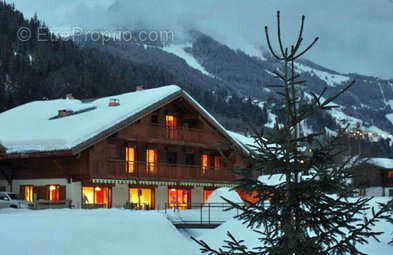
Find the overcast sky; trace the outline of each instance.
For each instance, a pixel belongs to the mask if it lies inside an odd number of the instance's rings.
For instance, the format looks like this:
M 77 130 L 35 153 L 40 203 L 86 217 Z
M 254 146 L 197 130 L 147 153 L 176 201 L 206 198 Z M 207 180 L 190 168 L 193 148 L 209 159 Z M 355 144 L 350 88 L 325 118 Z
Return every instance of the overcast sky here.
M 385 78 L 393 78 L 393 10 L 393 0 L 247 0 L 243 1 L 235 0 L 196 0 L 192 1 L 178 0 L 118 0 L 117 8 L 113 7 L 108 10 L 117 0 L 6 0 L 15 3 L 16 7 L 27 16 L 32 16 L 36 11 L 41 20 L 51 27 L 60 27 L 83 26 L 87 29 L 96 28 L 105 29 L 115 27 L 122 27 L 133 28 L 143 26 L 147 28 L 158 29 L 175 30 L 177 37 L 182 37 L 182 32 L 192 28 L 208 34 L 234 48 L 242 48 L 249 52 L 256 47 L 265 47 L 265 40 L 263 32 L 264 25 L 268 25 L 275 31 L 275 13 L 277 9 L 282 11 L 284 39 L 288 42 L 296 37 L 301 15 L 307 15 L 305 41 L 310 42 L 316 35 L 321 38 L 317 45 L 306 57 L 324 66 L 344 73 L 353 72 Z

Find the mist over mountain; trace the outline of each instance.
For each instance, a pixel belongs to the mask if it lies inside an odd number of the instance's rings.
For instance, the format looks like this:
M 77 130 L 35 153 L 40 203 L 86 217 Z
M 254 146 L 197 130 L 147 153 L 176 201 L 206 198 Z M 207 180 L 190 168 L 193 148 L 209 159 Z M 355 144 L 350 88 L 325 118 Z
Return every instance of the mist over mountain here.
M 277 10 L 281 10 L 285 42 L 291 42 L 297 35 L 300 18 L 303 14 L 307 16 L 305 41 L 319 35 L 321 39 L 307 57 L 313 61 L 334 70 L 344 73 L 358 73 L 385 78 L 393 78 L 390 60 L 393 56 L 393 52 L 389 50 L 393 42 L 392 26 L 393 22 L 393 3 L 388 0 L 361 0 L 351 1 L 333 0 L 329 1 L 317 0 L 299 0 L 295 1 L 287 0 L 257 0 L 243 1 L 229 0 L 225 1 L 215 0 L 188 1 L 176 0 L 161 1 L 157 0 L 134 1 L 120 0 L 37 0 L 33 2 L 29 0 L 6 0 L 14 3 L 26 16 L 33 16 L 35 12 L 49 27 L 61 30 L 74 26 L 79 26 L 86 30 L 93 29 L 109 29 L 120 28 L 133 30 L 140 29 L 169 30 L 174 31 L 177 39 L 185 38 L 189 30 L 199 31 L 234 49 L 240 49 L 251 55 L 260 55 L 260 48 L 266 47 L 263 32 L 264 25 L 270 26 L 274 38 L 275 26 L 275 14 Z

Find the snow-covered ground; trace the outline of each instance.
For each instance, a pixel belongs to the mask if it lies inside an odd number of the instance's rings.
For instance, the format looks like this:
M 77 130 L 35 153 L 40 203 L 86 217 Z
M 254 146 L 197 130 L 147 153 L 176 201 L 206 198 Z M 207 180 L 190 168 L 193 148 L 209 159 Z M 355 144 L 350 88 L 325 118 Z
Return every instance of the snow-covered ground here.
M 118 209 L 107 210 L 103 209 L 94 210 L 58 209 L 34 211 L 30 210 L 0 209 L 0 254 L 27 255 L 101 255 L 136 254 L 166 254 L 171 255 L 196 254 L 198 249 L 193 241 L 183 235 L 168 221 L 164 215 L 153 211 L 130 211 Z
M 192 255 L 201 254 L 198 245 L 188 237 L 193 236 L 206 242 L 213 247 L 221 247 L 226 237 L 226 232 L 229 231 L 237 238 L 244 240 L 246 245 L 253 247 L 259 245 L 258 234 L 247 228 L 238 221 L 229 217 L 234 213 L 222 212 L 221 216 L 225 217 L 226 222 L 215 230 L 199 230 L 179 231 L 169 222 L 165 213 L 153 211 L 132 211 L 120 209 L 99 209 L 95 210 L 57 209 L 33 211 L 34 210 L 0 209 L 0 248 L 1 254 L 46 255 L 87 255 L 144 254 L 148 255 L 163 254 L 188 254 Z M 393 226 L 383 221 L 376 224 L 374 230 L 386 232 L 380 237 L 381 243 L 372 240 L 366 245 L 360 246 L 361 250 L 369 254 L 392 255 L 393 246 L 386 245 L 392 237 Z M 184 216 L 195 214 L 195 210 L 179 212 Z M 387 198 L 373 199 L 373 206 L 378 201 L 387 201 Z
M 233 236 L 239 240 L 244 240 L 246 245 L 249 247 L 256 247 L 261 244 L 258 240 L 260 235 L 251 230 L 247 228 L 239 221 L 235 219 L 231 219 L 217 228 L 211 231 L 200 234 L 197 239 L 203 240 L 207 243 L 212 247 L 216 248 L 224 246 L 224 240 L 228 240 L 225 234 L 229 231 Z M 381 242 L 379 243 L 372 239 L 368 239 L 369 243 L 364 245 L 359 245 L 359 249 L 367 254 L 387 255 L 391 255 L 393 252 L 393 246 L 387 244 L 393 237 L 393 225 L 384 221 L 379 221 L 372 230 L 376 231 L 380 231 L 385 233 L 378 237 Z M 378 202 L 387 202 L 389 198 L 376 198 L 372 200 L 372 206 L 376 206 Z M 371 217 L 371 212 L 369 212 L 367 216 Z

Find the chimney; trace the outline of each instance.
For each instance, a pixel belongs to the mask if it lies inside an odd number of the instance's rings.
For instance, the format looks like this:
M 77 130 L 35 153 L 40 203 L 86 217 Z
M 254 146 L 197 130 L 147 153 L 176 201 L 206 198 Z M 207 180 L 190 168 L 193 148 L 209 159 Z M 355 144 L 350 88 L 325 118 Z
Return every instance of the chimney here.
M 110 99 L 109 103 L 109 107 L 115 107 L 120 105 L 120 100 L 118 99 L 111 98 L 113 99 Z
M 144 90 L 144 86 L 142 85 L 140 85 L 136 87 L 136 91 L 143 91 Z
M 73 93 L 70 93 L 66 94 L 66 99 L 72 100 L 70 99 L 75 99 L 73 95 L 71 94 Z

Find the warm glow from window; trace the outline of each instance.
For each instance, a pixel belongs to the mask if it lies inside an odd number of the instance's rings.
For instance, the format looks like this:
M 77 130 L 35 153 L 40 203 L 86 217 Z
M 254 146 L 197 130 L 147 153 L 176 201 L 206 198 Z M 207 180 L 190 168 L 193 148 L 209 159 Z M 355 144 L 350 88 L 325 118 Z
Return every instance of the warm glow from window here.
M 209 197 L 213 192 L 215 190 L 211 189 L 204 189 L 203 194 L 204 199 L 204 203 L 206 203 Z
M 33 186 L 24 186 L 24 200 L 28 201 L 29 202 L 33 202 Z
M 60 200 L 60 187 L 56 185 L 50 185 L 49 188 L 49 200 L 52 201 L 56 201 Z
M 184 189 L 170 189 L 168 193 L 169 207 L 175 207 L 181 209 L 187 209 L 189 206 L 189 202 L 191 199 L 191 197 L 190 190 Z
M 393 171 L 388 171 L 387 173 L 387 177 L 391 179 L 393 179 Z
M 176 117 L 172 115 L 166 115 L 166 126 L 169 127 L 176 127 Z
M 214 169 L 218 170 L 219 169 L 221 168 L 221 160 L 219 156 L 214 156 Z
M 130 203 L 134 204 L 139 208 L 141 208 L 146 209 L 146 208 L 150 209 L 154 208 L 154 192 L 152 189 L 148 188 L 130 188 L 129 191 L 130 199 Z
M 202 154 L 202 170 L 204 174 L 207 169 L 208 169 L 209 165 L 209 156 L 206 154 Z
M 103 205 L 103 207 L 108 208 L 109 206 L 109 188 L 105 187 L 100 187 L 96 186 L 98 187 L 83 187 L 82 190 L 82 198 L 83 204 L 92 204 Z
M 134 173 L 135 171 L 135 148 L 133 147 L 127 147 L 126 149 L 126 153 L 127 169 L 128 173 Z
M 166 120 L 167 134 L 167 138 L 173 139 L 176 138 L 176 128 L 175 130 L 176 124 L 176 117 L 172 115 L 166 115 Z
M 148 172 L 149 173 L 154 173 L 156 169 L 157 161 L 157 151 L 153 149 L 150 149 L 146 150 L 146 169 Z

